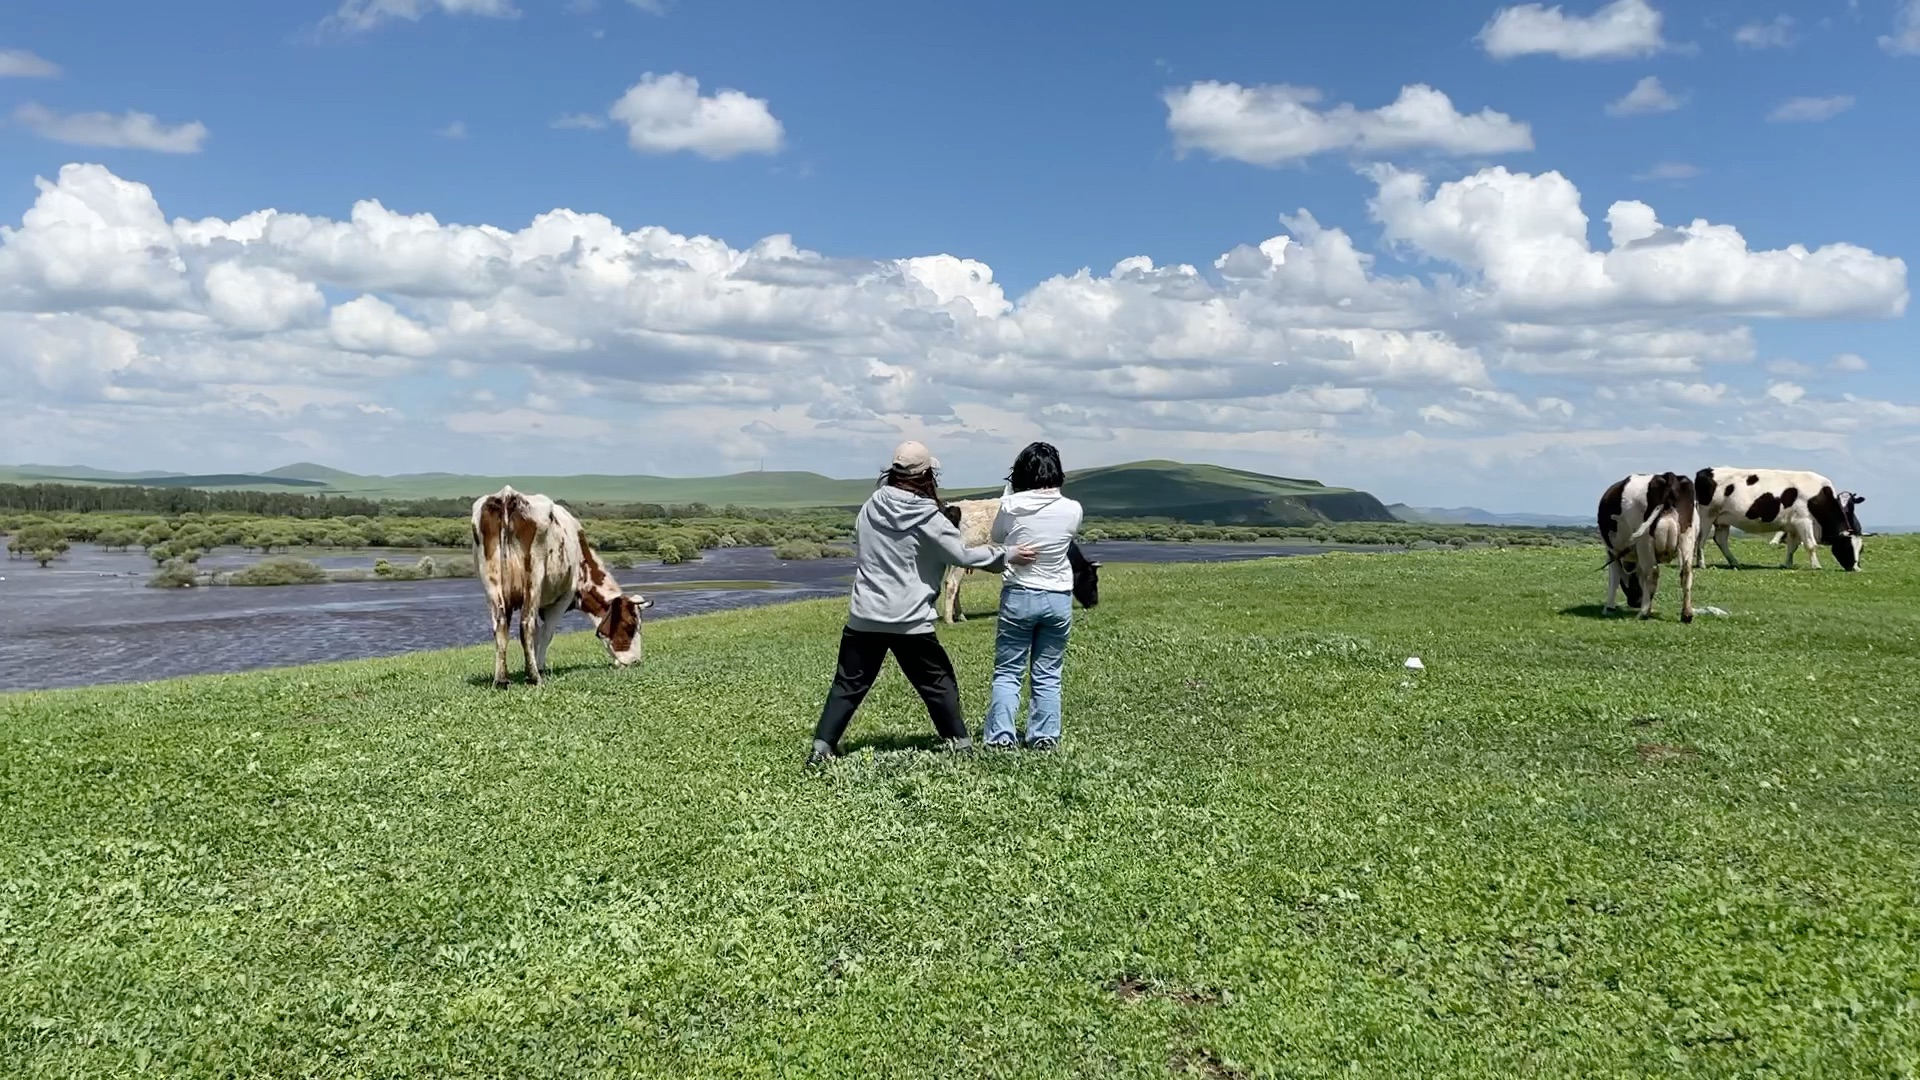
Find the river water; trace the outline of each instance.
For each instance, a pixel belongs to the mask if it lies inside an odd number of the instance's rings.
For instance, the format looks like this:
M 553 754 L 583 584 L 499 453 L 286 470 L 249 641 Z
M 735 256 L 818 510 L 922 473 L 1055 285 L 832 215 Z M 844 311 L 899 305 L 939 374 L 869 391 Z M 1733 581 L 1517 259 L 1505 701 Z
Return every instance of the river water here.
M 27 561 L 0 559 L 0 691 L 121 683 L 371 657 L 487 643 L 492 638 L 481 582 L 476 579 L 353 582 L 273 587 L 147 588 L 154 564 L 142 552 L 105 552 L 91 545 L 76 545 L 68 555 L 44 570 Z M 705 558 L 673 566 L 647 565 L 615 573 L 624 586 L 654 599 L 647 621 L 798 600 L 846 596 L 852 565 L 846 558 L 782 563 L 766 547 L 710 550 Z M 1328 548 L 1301 544 L 1190 544 L 1105 541 L 1086 547 L 1102 563 L 1220 561 L 1316 553 Z M 377 557 L 410 566 L 423 552 L 369 552 L 302 556 L 328 568 L 370 568 Z M 223 549 L 202 558 L 201 570 L 237 569 L 260 557 Z M 586 617 L 571 612 L 562 631 L 588 629 Z

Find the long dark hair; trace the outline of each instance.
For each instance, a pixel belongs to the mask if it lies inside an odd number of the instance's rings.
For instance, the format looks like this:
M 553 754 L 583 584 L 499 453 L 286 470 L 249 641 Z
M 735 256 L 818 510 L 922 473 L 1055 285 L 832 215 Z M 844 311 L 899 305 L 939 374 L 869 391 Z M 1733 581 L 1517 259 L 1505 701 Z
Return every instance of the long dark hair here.
M 935 473 L 931 468 L 910 474 L 895 467 L 890 467 L 880 477 L 875 487 L 891 486 L 916 495 L 933 500 L 940 508 L 945 506 L 938 493 Z
M 1064 473 L 1057 448 L 1050 443 L 1037 441 L 1024 448 L 1015 460 L 1008 480 L 1011 490 L 1015 492 L 1061 487 L 1064 481 Z

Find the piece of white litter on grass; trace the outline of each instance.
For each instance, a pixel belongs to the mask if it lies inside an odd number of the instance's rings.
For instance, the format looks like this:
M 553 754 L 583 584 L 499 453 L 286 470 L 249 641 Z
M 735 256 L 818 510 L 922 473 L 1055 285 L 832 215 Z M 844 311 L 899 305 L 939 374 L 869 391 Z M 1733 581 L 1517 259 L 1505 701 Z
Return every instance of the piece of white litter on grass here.
M 1424 665 L 1419 657 L 1409 657 L 1406 661 L 1404 666 L 1409 669 L 1416 670 L 1424 670 Z
M 1703 606 L 1700 610 L 1706 614 L 1722 617 L 1726 617 L 1731 614 L 1727 610 L 1713 606 Z

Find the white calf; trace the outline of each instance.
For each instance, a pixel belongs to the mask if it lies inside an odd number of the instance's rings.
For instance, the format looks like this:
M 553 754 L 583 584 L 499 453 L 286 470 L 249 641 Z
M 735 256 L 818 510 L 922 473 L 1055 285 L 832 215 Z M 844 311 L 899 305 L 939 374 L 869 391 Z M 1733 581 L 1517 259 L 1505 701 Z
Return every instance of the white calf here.
M 963 544 L 969 547 L 985 546 L 991 543 L 991 529 L 999 507 L 999 498 L 963 500 L 946 504 L 944 512 L 960 530 Z M 944 573 L 936 609 L 941 618 L 949 624 L 965 621 L 965 616 L 959 609 L 959 592 L 968 569 L 951 565 Z

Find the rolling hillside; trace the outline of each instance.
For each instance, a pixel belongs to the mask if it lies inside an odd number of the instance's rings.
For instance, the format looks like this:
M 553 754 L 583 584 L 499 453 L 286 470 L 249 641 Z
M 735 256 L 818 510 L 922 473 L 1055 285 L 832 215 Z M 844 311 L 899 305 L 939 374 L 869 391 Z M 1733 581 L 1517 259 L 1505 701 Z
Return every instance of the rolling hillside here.
M 699 503 L 782 509 L 855 506 L 872 491 L 873 479 L 836 479 L 810 472 L 752 472 L 700 479 L 605 475 L 483 477 L 443 473 L 366 477 L 303 461 L 257 474 L 115 473 L 81 467 L 28 466 L 0 467 L 0 482 L 107 484 L 350 495 L 374 499 L 471 498 L 509 483 L 522 490 L 542 492 L 577 503 Z M 1388 509 L 1368 492 L 1329 487 L 1315 480 L 1271 476 L 1218 466 L 1167 461 L 1144 461 L 1069 472 L 1067 490 L 1096 518 L 1160 518 L 1221 524 L 1302 525 L 1325 521 L 1395 521 Z M 955 498 L 998 495 L 997 485 L 983 488 L 954 487 L 948 491 Z
M 1386 507 L 1397 519 L 1412 523 L 1506 526 L 1585 526 L 1594 524 L 1592 517 L 1528 513 L 1496 513 L 1476 507 L 1445 508 L 1427 507 L 1415 507 L 1402 503 L 1395 503 Z
M 1395 521 L 1378 499 L 1365 492 L 1328 487 L 1317 481 L 1270 476 L 1216 466 L 1160 461 L 1147 461 L 1069 472 L 1066 489 L 1093 518 L 1165 517 L 1188 522 L 1212 521 L 1217 524 L 1305 525 L 1323 521 Z

